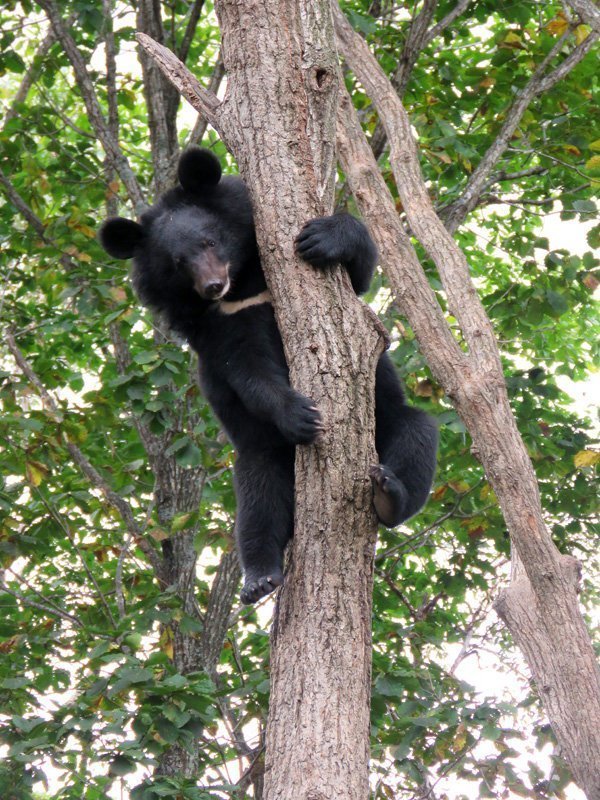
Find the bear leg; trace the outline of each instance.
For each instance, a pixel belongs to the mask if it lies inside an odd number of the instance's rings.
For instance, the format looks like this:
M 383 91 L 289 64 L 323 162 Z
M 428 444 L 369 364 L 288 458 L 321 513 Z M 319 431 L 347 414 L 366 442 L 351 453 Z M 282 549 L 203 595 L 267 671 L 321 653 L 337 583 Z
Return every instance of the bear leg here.
M 374 491 L 374 506 L 381 523 L 388 527 L 395 527 L 418 512 L 425 503 L 430 491 L 435 471 L 438 435 L 437 425 L 434 419 L 424 412 L 406 405 L 399 380 L 389 359 L 385 355 L 380 359 L 376 376 L 376 447 L 380 463 L 371 467 L 370 474 Z
M 272 591 L 283 583 L 283 557 L 285 546 L 291 537 L 293 527 L 294 470 L 294 448 L 277 448 L 258 452 L 244 452 L 239 454 L 235 466 L 235 485 L 237 501 L 236 540 L 244 575 L 244 583 L 241 594 L 241 602 L 251 604 Z

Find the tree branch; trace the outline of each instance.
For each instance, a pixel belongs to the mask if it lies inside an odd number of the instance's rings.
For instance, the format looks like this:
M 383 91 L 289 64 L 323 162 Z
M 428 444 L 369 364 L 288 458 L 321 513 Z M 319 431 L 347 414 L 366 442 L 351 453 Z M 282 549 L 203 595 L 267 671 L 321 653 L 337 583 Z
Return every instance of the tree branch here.
M 346 59 L 372 99 L 388 132 L 391 148 L 391 161 L 400 196 L 411 226 L 435 262 L 447 292 L 449 303 L 463 330 L 470 349 L 467 370 L 457 375 L 450 388 L 457 409 L 473 439 L 472 451 L 480 459 L 501 506 L 513 544 L 511 585 L 498 609 L 519 641 L 519 613 L 511 613 L 509 606 L 514 584 L 515 604 L 524 596 L 523 606 L 531 610 L 531 624 L 527 624 L 522 647 L 543 698 L 555 732 L 577 780 L 590 797 L 596 797 L 600 787 L 600 766 L 594 754 L 600 751 L 600 681 L 595 656 L 578 605 L 577 591 L 565 561 L 554 545 L 544 522 L 535 473 L 511 412 L 501 370 L 498 349 L 488 320 L 472 285 L 463 255 L 458 253 L 456 243 L 433 213 L 420 173 L 417 152 L 406 113 L 362 39 L 353 35 L 340 11 L 335 11 L 339 40 Z M 382 209 L 379 226 L 394 228 L 395 224 Z M 362 182 L 373 178 L 365 169 Z
M 381 263 L 388 278 L 401 312 L 405 315 L 418 340 L 420 348 L 428 362 L 436 379 L 451 395 L 455 391 L 457 382 L 467 366 L 467 358 L 452 335 L 435 295 L 425 275 L 409 236 L 404 229 L 384 180 L 379 170 L 374 156 L 363 134 L 358 117 L 348 93 L 342 96 L 338 111 L 337 136 L 338 156 L 347 181 L 356 200 L 359 211 L 367 224 L 379 250 Z M 385 225 L 380 224 L 385 218 Z
M 334 4 L 334 16 L 339 47 L 347 62 L 371 98 L 385 127 L 390 145 L 390 160 L 400 198 L 412 230 L 419 239 L 436 266 L 447 295 L 449 309 L 459 323 L 468 348 L 477 358 L 480 369 L 486 374 L 486 379 L 499 386 L 504 385 L 503 374 L 492 328 L 471 280 L 465 256 L 444 227 L 434 209 L 421 173 L 417 148 L 413 137 L 409 118 L 398 96 L 390 90 L 389 81 L 371 53 L 366 42 L 352 28 L 339 7 Z
M 174 85 L 182 95 L 215 129 L 224 140 L 220 121 L 221 101 L 211 92 L 205 89 L 187 68 L 169 49 L 155 41 L 144 33 L 137 33 L 136 38 L 140 44 L 155 60 L 165 75 Z
M 427 28 L 435 12 L 437 5 L 437 0 L 426 0 L 422 10 L 412 22 L 397 69 L 390 81 L 400 98 L 403 98 L 415 65 L 421 52 L 457 18 L 461 15 L 472 0 L 460 0 L 452 11 L 429 30 Z M 379 120 L 371 138 L 371 146 L 377 160 L 384 150 L 387 138 L 383 124 Z
M 25 605 L 31 607 L 51 616 L 56 616 L 75 625 L 80 628 L 84 627 L 82 622 L 75 616 L 63 611 L 54 605 L 48 605 L 36 602 L 16 591 L 9 588 L 4 579 L 0 576 L 0 589 L 20 601 Z
M 225 75 L 225 69 L 220 51 L 214 67 L 208 87 L 208 91 L 216 96 L 222 81 Z M 199 113 L 188 141 L 193 144 L 198 144 L 202 141 L 209 123 L 207 118 L 201 113 Z
M 440 212 L 449 232 L 454 233 L 465 218 L 477 205 L 491 173 L 504 153 L 526 110 L 536 96 L 550 89 L 581 61 L 591 48 L 599 34 L 592 33 L 566 57 L 563 62 L 550 73 L 545 74 L 547 67 L 560 51 L 571 34 L 568 30 L 556 43 L 537 68 L 526 85 L 518 94 L 513 104 L 508 111 L 496 139 L 489 148 L 468 180 L 461 196 Z
M 78 446 L 68 440 L 67 436 L 63 434 L 63 442 L 74 461 L 93 486 L 99 489 L 109 504 L 118 511 L 127 528 L 135 538 L 136 543 L 149 560 L 157 575 L 162 575 L 162 564 L 161 560 L 150 544 L 143 538 L 143 533 L 137 523 L 129 504 L 114 491 L 110 487 L 81 451 Z M 54 399 L 44 386 L 24 356 L 16 343 L 13 333 L 9 330 L 6 334 L 6 341 L 9 349 L 21 371 L 37 391 L 47 412 L 58 422 L 62 421 L 63 415 Z
M 595 32 L 600 34 L 600 11 L 595 3 L 591 0 L 568 0 L 570 6 L 575 10 L 582 20 L 584 22 L 594 29 Z
M 192 6 L 182 41 L 177 53 L 178 58 L 184 63 L 186 62 L 189 51 L 204 4 L 205 0 L 195 0 Z
M 41 70 L 43 60 L 52 46 L 57 40 L 55 32 L 51 26 L 39 46 L 34 56 L 31 64 L 25 73 L 8 109 L 2 123 L 3 130 L 11 119 L 12 119 L 19 113 L 18 106 L 25 101 L 32 86 L 36 80 Z M 71 14 L 67 19 L 66 24 L 69 28 L 75 18 L 76 14 Z
M 148 116 L 148 125 L 153 163 L 153 185 L 155 194 L 159 195 L 168 189 L 174 182 L 178 152 L 176 121 L 177 108 L 179 103 L 179 94 L 163 74 L 153 58 L 144 48 L 139 47 L 139 56 L 142 68 L 144 93 Z M 162 5 L 154 0 L 138 0 L 136 22 L 139 31 L 161 43 L 165 40 L 161 13 Z
M 12 204 L 46 243 L 49 243 L 46 233 L 45 225 L 41 220 L 31 209 L 14 187 L 0 167 L 0 183 L 3 187 L 7 197 Z
M 232 550 L 223 555 L 210 591 L 205 618 L 205 623 L 200 646 L 201 659 L 204 669 L 214 678 L 216 671 L 216 667 L 228 629 L 231 610 L 238 587 L 241 575 L 241 570 L 236 552 Z
M 60 41 L 73 68 L 76 80 L 89 117 L 90 122 L 106 153 L 112 161 L 120 177 L 135 208 L 136 214 L 140 214 L 147 206 L 143 193 L 133 172 L 117 141 L 113 137 L 103 114 L 95 92 L 93 84 L 87 70 L 86 62 L 66 27 L 55 0 L 39 0 L 39 4 L 45 11 L 54 31 L 56 38 Z
M 462 15 L 469 5 L 472 0 L 458 0 L 454 8 L 447 14 L 435 25 L 428 31 L 423 44 L 423 48 L 429 44 L 449 27 L 458 17 Z

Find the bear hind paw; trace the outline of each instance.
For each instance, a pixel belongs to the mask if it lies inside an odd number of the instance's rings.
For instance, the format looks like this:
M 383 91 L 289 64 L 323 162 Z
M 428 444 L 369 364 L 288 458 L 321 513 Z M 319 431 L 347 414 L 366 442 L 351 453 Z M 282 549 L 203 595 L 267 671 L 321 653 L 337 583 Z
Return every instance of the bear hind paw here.
M 252 575 L 247 575 L 240 596 L 241 602 L 246 605 L 256 603 L 258 600 L 267 595 L 283 584 L 284 580 L 283 573 L 278 569 L 256 578 Z

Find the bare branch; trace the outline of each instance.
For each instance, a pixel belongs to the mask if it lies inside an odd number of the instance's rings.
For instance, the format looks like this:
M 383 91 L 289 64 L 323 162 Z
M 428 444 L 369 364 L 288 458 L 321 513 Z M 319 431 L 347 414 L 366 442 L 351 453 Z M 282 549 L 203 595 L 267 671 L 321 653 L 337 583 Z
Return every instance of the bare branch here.
M 506 114 L 505 119 L 495 140 L 469 178 L 461 196 L 442 211 L 442 216 L 447 228 L 451 233 L 455 232 L 464 219 L 477 205 L 491 173 L 504 153 L 525 112 L 532 101 L 537 95 L 550 89 L 581 61 L 591 48 L 598 36 L 595 32 L 589 36 L 569 54 L 559 66 L 546 75 L 547 67 L 560 51 L 571 34 L 568 30 L 556 43 L 534 72 L 527 84 L 517 95 L 513 104 Z
M 43 606 L 47 607 L 48 613 L 53 613 L 62 618 L 68 619 L 72 621 L 76 619 L 62 610 L 54 601 L 47 597 L 40 591 L 29 581 L 23 576 L 14 571 L 9 565 L 5 570 L 0 570 L 0 586 L 4 585 L 4 571 L 10 572 L 17 581 L 28 589 L 43 601 Z M 23 601 L 28 604 L 28 599 L 23 595 Z M 36 607 L 41 608 L 41 604 Z M 80 625 L 82 624 L 77 620 Z
M 423 8 L 413 20 L 410 26 L 396 72 L 391 81 L 399 96 L 403 97 L 411 74 L 418 57 L 428 39 L 428 28 L 437 7 L 437 0 L 424 0 Z
M 190 46 L 191 45 L 204 4 L 205 0 L 195 0 L 190 11 L 186 29 L 180 46 L 177 53 L 178 58 L 184 63 L 186 62 Z
M 237 555 L 235 551 L 230 551 L 222 556 L 209 596 L 205 618 L 205 623 L 200 646 L 202 663 L 208 674 L 214 677 L 217 663 L 229 625 L 230 614 L 241 576 L 241 572 Z
M 3 578 L 0 576 L 0 589 L 20 601 L 25 605 L 39 610 L 51 616 L 56 616 L 64 620 L 72 623 L 79 627 L 84 627 L 82 622 L 75 616 L 61 610 L 53 604 L 49 605 L 45 603 L 39 603 L 30 599 L 21 593 L 9 588 Z
M 81 451 L 78 446 L 68 440 L 66 434 L 63 438 L 64 444 L 74 461 L 93 486 L 99 489 L 109 504 L 118 511 L 127 528 L 133 535 L 137 544 L 153 566 L 157 575 L 162 575 L 162 563 L 159 557 L 150 544 L 144 539 L 142 531 L 136 521 L 131 508 L 127 502 L 114 491 L 110 487 Z M 54 399 L 44 386 L 24 356 L 16 343 L 13 333 L 9 330 L 6 334 L 6 340 L 8 347 L 21 371 L 37 391 L 47 412 L 52 415 L 57 422 L 61 422 L 63 415 Z
M 45 226 L 41 220 L 34 213 L 14 187 L 0 167 L 0 183 L 3 187 L 7 197 L 11 203 L 22 215 L 44 241 L 48 242 L 46 235 Z
M 112 161 L 122 181 L 135 208 L 136 214 L 140 214 L 147 206 L 145 199 L 137 180 L 129 164 L 118 143 L 113 136 L 103 114 L 91 79 L 87 70 L 86 62 L 69 32 L 61 16 L 55 0 L 39 0 L 39 4 L 45 11 L 50 21 L 56 37 L 60 41 L 73 68 L 76 80 L 89 117 L 90 122 L 100 141 L 107 155 Z
M 570 6 L 575 10 L 582 20 L 584 22 L 592 27 L 596 33 L 600 33 L 600 11 L 597 5 L 591 0 L 568 0 Z
M 100 587 L 92 571 L 89 567 L 80 548 L 75 539 L 72 532 L 61 516 L 54 507 L 43 495 L 38 488 L 37 493 L 42 503 L 53 518 L 66 535 L 71 545 L 78 555 L 85 572 L 93 585 L 103 605 L 109 619 L 113 627 L 116 627 L 116 621 L 109 606 L 105 596 Z
M 10 120 L 14 118 L 18 113 L 18 106 L 25 101 L 32 86 L 36 80 L 41 70 L 43 60 L 52 46 L 58 40 L 54 31 L 51 26 L 46 35 L 40 44 L 34 56 L 31 64 L 25 73 L 22 79 L 18 89 L 13 98 L 10 106 L 3 120 L 2 127 L 4 128 Z M 68 18 L 66 23 L 69 28 L 72 23 L 76 15 L 71 14 Z
M 538 166 L 509 173 L 502 171 L 491 176 L 489 180 L 486 183 L 484 188 L 487 189 L 494 185 L 505 181 L 514 182 L 522 178 L 537 175 L 546 174 L 548 171 L 548 167 Z
M 139 54 L 143 75 L 143 86 L 148 116 L 148 125 L 153 163 L 153 186 L 155 194 L 160 194 L 169 188 L 174 182 L 178 150 L 176 118 L 180 95 L 163 74 L 156 62 L 144 48 L 140 47 Z M 151 0 L 138 0 L 136 22 L 139 31 L 151 37 L 159 43 L 163 43 L 165 39 L 162 17 L 162 4 Z
M 104 34 L 106 69 L 108 116 L 108 123 L 109 129 L 116 142 L 119 138 L 119 121 L 118 100 L 116 78 L 117 73 L 116 60 L 116 51 L 112 21 L 113 0 L 102 0 L 105 20 L 105 30 Z M 104 167 L 107 190 L 106 201 L 108 216 L 115 216 L 118 211 L 118 197 L 111 187 L 116 174 L 111 159 L 107 156 L 105 160 Z
M 219 114 L 221 103 L 215 95 L 202 87 L 200 83 L 178 58 L 167 48 L 143 33 L 137 33 L 136 37 L 141 46 L 154 58 L 167 78 L 173 83 L 182 95 L 217 131 L 222 136 Z
M 218 92 L 221 83 L 225 75 L 225 69 L 221 53 L 219 53 L 217 60 L 212 73 L 208 88 L 208 91 L 212 93 L 216 96 Z M 189 138 L 190 143 L 195 144 L 200 143 L 205 135 L 208 124 L 208 120 L 204 115 L 200 113 L 197 118 Z
M 463 373 L 467 359 L 452 334 L 422 268 L 409 236 L 404 229 L 384 180 L 362 131 L 359 120 L 348 93 L 342 96 L 338 111 L 337 137 L 338 155 L 348 183 L 354 195 L 360 212 L 368 226 L 379 250 L 381 263 L 388 277 L 400 310 L 407 318 L 419 342 L 420 347 L 438 381 L 452 394 L 452 387 Z M 385 225 L 380 223 L 385 218 Z
M 452 24 L 458 17 L 462 15 L 472 0 L 458 0 L 458 1 L 453 9 L 435 25 L 428 31 L 423 43 L 423 47 L 427 46 L 430 43 Z
M 368 45 L 352 28 L 337 4 L 333 9 L 338 42 L 343 56 L 370 96 L 386 129 L 391 151 L 390 161 L 401 201 L 413 232 L 419 239 L 436 266 L 447 295 L 449 308 L 452 314 L 458 321 L 469 349 L 477 357 L 479 366 L 486 374 L 486 378 L 499 386 L 504 386 L 501 364 L 492 328 L 471 280 L 465 256 L 450 235 L 435 212 L 421 173 L 417 148 L 413 137 L 409 118 L 398 96 L 390 90 L 389 81 L 370 51 Z
M 428 31 L 427 27 L 433 16 L 437 5 L 437 0 L 425 2 L 423 8 L 411 24 L 404 48 L 396 71 L 390 80 L 399 97 L 403 97 L 417 60 L 420 54 L 425 48 L 463 13 L 472 0 L 459 0 L 455 8 Z M 383 124 L 379 120 L 371 138 L 371 146 L 376 158 L 381 155 L 385 147 L 387 139 Z

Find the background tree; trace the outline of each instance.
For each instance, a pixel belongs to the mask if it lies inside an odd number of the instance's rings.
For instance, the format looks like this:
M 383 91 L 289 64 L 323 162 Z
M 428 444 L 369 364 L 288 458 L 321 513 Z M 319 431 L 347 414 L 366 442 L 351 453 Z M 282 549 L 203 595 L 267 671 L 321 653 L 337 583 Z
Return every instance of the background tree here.
M 225 160 L 225 150 L 203 121 L 177 116 L 177 98 L 149 60 L 142 75 L 133 58 L 134 27 L 174 50 L 213 91 L 222 79 L 217 23 L 210 3 L 136 4 L 137 20 L 129 5 L 44 3 L 11 5 L 2 12 L 6 112 L 2 132 L 3 323 L 11 329 L 5 340 L 2 433 L 6 440 L 2 494 L 2 736 L 9 749 L 1 773 L 6 796 L 30 797 L 32 782 L 49 772 L 51 796 L 98 798 L 122 785 L 137 786 L 132 797 L 260 797 L 268 684 L 267 611 L 232 608 L 239 576 L 231 548 L 231 454 L 193 382 L 191 359 L 134 304 L 122 267 L 107 262 L 93 238 L 100 217 L 128 204 L 136 212 L 169 182 L 179 145 L 202 137 Z M 588 122 L 596 79 L 588 27 L 561 5 L 424 4 L 355 3 L 344 8 L 402 95 L 419 138 L 420 162 L 431 195 L 462 246 L 501 345 L 511 404 L 537 473 L 546 520 L 560 549 L 585 559 L 583 600 L 593 604 L 594 549 L 587 525 L 592 513 L 591 469 L 595 462 L 584 420 L 573 412 L 561 376 L 582 380 L 593 361 L 590 295 L 596 285 L 593 254 L 555 248 L 541 229 L 543 213 L 591 221 L 598 148 Z M 472 780 L 489 796 L 560 793 L 570 777 L 558 752 L 550 764 L 538 751 L 551 736 L 533 688 L 516 678 L 511 695 L 486 698 L 471 685 L 481 678 L 467 666 L 492 649 L 497 670 L 523 671 L 513 649 L 488 609 L 506 574 L 508 543 L 502 516 L 460 419 L 418 351 L 410 318 L 400 317 L 382 275 L 370 294 L 392 336 L 392 351 L 409 389 L 442 423 L 442 457 L 433 501 L 410 527 L 380 534 L 374 595 L 372 741 L 372 796 L 460 796 Z M 368 100 L 347 75 L 348 87 L 395 198 L 385 141 L 387 136 Z M 442 309 L 452 300 L 417 244 Z M 353 205 L 341 174 L 337 202 Z M 401 196 L 395 209 L 413 226 L 409 206 Z M 432 307 L 407 295 L 401 309 Z M 363 169 L 364 203 L 372 173 Z M 597 228 L 590 228 L 588 247 L 597 245 Z M 404 274 L 403 292 L 415 291 Z

